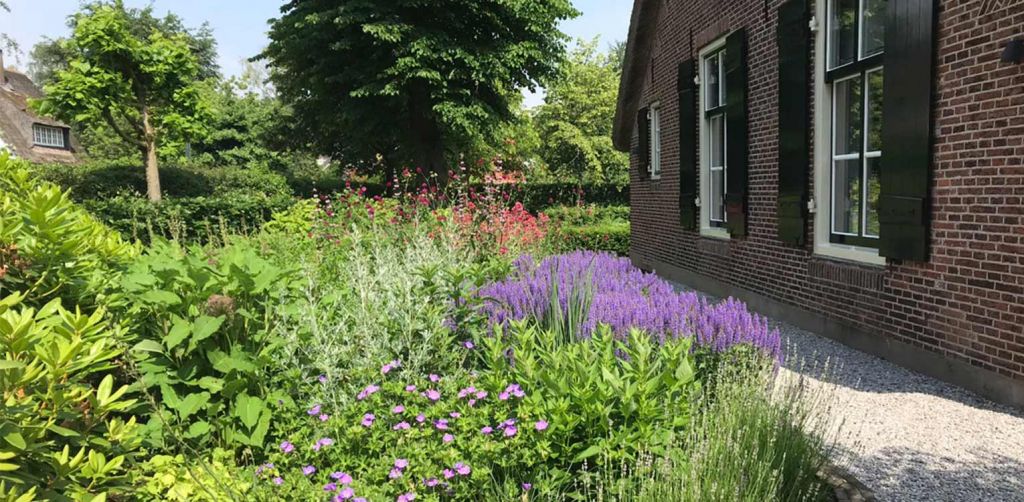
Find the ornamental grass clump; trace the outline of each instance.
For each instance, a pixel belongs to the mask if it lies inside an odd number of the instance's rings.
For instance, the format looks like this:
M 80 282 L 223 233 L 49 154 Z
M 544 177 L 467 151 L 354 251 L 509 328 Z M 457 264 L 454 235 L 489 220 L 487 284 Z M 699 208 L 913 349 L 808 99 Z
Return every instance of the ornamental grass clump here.
M 834 500 L 834 494 L 821 473 L 830 471 L 837 458 L 836 442 L 840 425 L 829 418 L 837 396 L 825 387 L 809 388 L 802 375 L 784 371 L 779 373 L 769 364 L 728 369 L 715 376 L 716 397 L 688 420 L 685 433 L 672 448 L 662 453 L 648 452 L 633 460 L 604 464 L 580 473 L 572 488 L 559 492 L 538 494 L 533 500 L 565 501 L 582 499 L 598 502 L 656 501 L 702 502 L 757 502 L 769 500 L 811 502 Z M 827 378 L 828 369 L 801 367 L 815 378 Z
M 696 347 L 720 353 L 741 345 L 753 346 L 772 358 L 782 359 L 779 331 L 770 329 L 766 319 L 750 312 L 743 303 L 731 298 L 720 303 L 711 303 L 692 292 L 684 293 L 676 291 L 671 284 L 653 274 L 645 273 L 632 265 L 629 260 L 606 253 L 580 251 L 547 258 L 538 262 L 530 256 L 522 256 L 514 263 L 514 272 L 507 278 L 479 289 L 478 293 L 484 300 L 484 310 L 492 326 L 507 327 L 512 320 L 536 321 L 545 329 L 569 329 L 576 338 L 589 338 L 598 324 L 607 324 L 620 339 L 626 338 L 632 328 L 642 330 L 662 341 L 682 337 L 694 337 Z M 577 318 L 575 323 L 565 321 Z

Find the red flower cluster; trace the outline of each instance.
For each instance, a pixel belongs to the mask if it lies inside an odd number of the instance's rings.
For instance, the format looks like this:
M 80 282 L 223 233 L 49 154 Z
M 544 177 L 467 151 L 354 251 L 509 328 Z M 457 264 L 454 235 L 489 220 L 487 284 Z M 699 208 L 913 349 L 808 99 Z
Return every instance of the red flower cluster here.
M 469 177 L 465 163 L 461 163 L 458 172 L 448 172 L 449 183 L 443 187 L 434 182 L 435 176 L 424 176 L 422 169 L 404 169 L 385 184 L 389 193 L 385 196 L 368 194 L 365 187 L 353 188 L 348 182 L 342 191 L 332 196 L 318 195 L 319 209 L 314 235 L 327 241 L 337 243 L 355 224 L 364 227 L 374 226 L 389 236 L 401 236 L 410 231 L 422 231 L 433 238 L 450 237 L 455 244 L 481 250 L 495 250 L 502 253 L 530 251 L 545 239 L 548 229 L 548 217 L 542 214 L 536 216 L 527 211 L 521 202 L 514 202 L 511 190 L 517 188 L 508 181 L 516 177 L 485 175 L 487 181 L 479 191 L 468 183 Z
M 510 208 L 505 207 L 492 211 L 479 211 L 479 207 L 471 202 L 454 213 L 454 220 L 463 234 L 482 246 L 493 246 L 502 255 L 508 254 L 511 249 L 520 252 L 536 246 L 543 242 L 547 235 L 549 218 L 542 213 L 535 216 L 525 209 L 521 202 L 517 202 Z

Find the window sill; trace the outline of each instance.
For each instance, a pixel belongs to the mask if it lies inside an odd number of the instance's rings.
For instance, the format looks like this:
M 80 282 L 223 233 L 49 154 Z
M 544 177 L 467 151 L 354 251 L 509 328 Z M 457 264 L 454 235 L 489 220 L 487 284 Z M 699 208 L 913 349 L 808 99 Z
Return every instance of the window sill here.
M 722 240 L 731 240 L 731 236 L 727 229 L 723 228 L 715 227 L 702 227 L 700 233 L 702 237 L 705 237 Z
M 878 250 L 869 248 L 831 243 L 817 243 L 814 250 L 815 255 L 878 266 L 882 266 L 886 265 L 886 258 L 879 255 Z

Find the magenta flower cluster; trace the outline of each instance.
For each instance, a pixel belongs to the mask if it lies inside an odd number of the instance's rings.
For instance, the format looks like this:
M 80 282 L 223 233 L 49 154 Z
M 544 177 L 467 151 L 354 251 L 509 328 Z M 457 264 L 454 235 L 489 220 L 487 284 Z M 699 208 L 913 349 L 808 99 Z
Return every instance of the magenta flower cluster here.
M 751 313 L 743 303 L 731 298 L 719 303 L 710 303 L 693 292 L 679 292 L 669 283 L 653 274 L 645 273 L 632 265 L 629 260 L 606 253 L 581 251 L 547 258 L 537 263 L 531 256 L 523 256 L 516 260 L 514 273 L 506 279 L 481 288 L 478 293 L 484 300 L 484 311 L 492 325 L 507 326 L 511 320 L 544 319 L 552 303 L 551 288 L 555 283 L 558 293 L 558 302 L 564 314 L 570 312 L 570 300 L 582 296 L 573 292 L 588 286 L 592 294 L 588 311 L 580 335 L 588 338 L 599 323 L 608 325 L 618 337 L 623 338 L 635 327 L 663 340 L 680 337 L 693 337 L 698 345 L 720 352 L 740 344 L 753 345 L 776 359 L 781 359 L 781 343 L 778 331 L 770 329 L 766 319 Z

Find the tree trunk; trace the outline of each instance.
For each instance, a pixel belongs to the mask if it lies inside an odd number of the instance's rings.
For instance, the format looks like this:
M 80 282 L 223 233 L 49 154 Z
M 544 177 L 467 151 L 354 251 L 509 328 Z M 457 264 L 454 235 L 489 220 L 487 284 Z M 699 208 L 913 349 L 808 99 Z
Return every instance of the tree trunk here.
M 425 175 L 432 173 L 436 175 L 434 181 L 440 186 L 445 186 L 448 182 L 449 167 L 446 163 L 443 136 L 438 120 L 432 109 L 426 84 L 421 82 L 413 82 L 410 91 L 410 115 L 412 142 L 414 148 L 413 157 L 417 167 L 422 168 Z
M 155 202 L 160 202 L 162 198 L 158 164 L 156 140 L 156 132 L 151 123 L 149 109 L 144 107 L 142 111 L 142 118 L 144 133 L 144 145 L 142 152 L 144 156 L 147 185 L 147 194 L 150 201 Z

